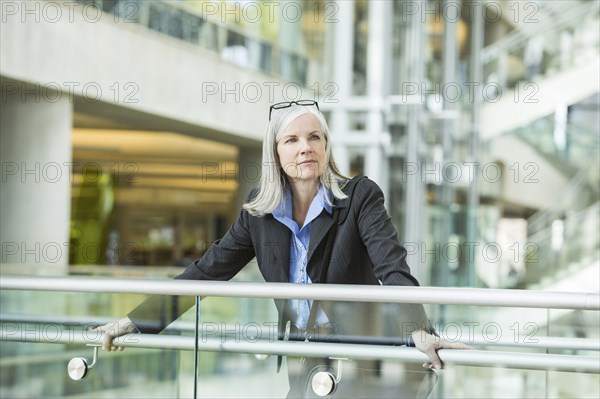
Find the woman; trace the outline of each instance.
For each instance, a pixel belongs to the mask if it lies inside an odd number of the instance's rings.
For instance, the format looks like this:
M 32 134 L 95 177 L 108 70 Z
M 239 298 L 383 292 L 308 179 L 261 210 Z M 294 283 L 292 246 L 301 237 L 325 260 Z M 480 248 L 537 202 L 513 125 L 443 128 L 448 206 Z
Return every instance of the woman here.
M 263 144 L 263 162 L 260 186 L 251 193 L 237 220 L 223 238 L 215 243 L 204 256 L 191 264 L 177 279 L 229 280 L 255 257 L 266 282 L 316 283 L 418 286 L 405 261 L 406 251 L 399 244 L 396 232 L 385 209 L 382 191 L 374 182 L 366 178 L 347 179 L 338 171 L 333 160 L 328 126 L 315 101 L 306 100 L 276 104 L 271 107 L 268 126 Z M 153 296 L 132 311 L 125 319 L 97 328 L 105 334 L 103 345 L 104 350 L 123 349 L 112 345 L 112 338 L 135 331 L 158 333 L 190 307 L 193 303 L 181 304 L 175 297 Z M 303 300 L 286 301 L 276 300 L 279 313 L 280 332 L 286 325 L 297 333 L 318 326 L 334 325 L 339 333 L 356 333 L 356 322 L 351 315 L 338 312 L 326 303 L 316 306 L 317 312 L 310 314 L 311 301 Z M 468 348 L 462 344 L 448 342 L 432 334 L 422 305 L 400 305 L 399 312 L 405 322 L 398 326 L 398 336 L 410 341 L 431 359 L 423 367 L 439 369 L 443 364 L 436 351 L 442 348 Z M 335 223 L 337 227 L 325 279 L 320 276 L 328 234 Z

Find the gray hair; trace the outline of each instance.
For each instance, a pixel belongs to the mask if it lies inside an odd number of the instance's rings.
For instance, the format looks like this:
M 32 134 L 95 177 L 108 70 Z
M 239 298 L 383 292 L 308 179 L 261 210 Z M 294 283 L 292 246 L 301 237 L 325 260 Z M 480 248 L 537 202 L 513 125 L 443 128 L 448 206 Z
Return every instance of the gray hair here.
M 318 119 L 325 142 L 326 166 L 324 172 L 320 177 L 321 184 L 330 191 L 336 199 L 343 199 L 347 197 L 340 188 L 350 179 L 342 175 L 339 171 L 333 159 L 330 138 L 330 131 L 326 121 L 321 112 L 314 106 L 304 106 L 294 105 L 284 109 L 274 110 L 272 118 L 267 127 L 263 143 L 262 166 L 262 171 L 259 190 L 257 195 L 247 203 L 243 204 L 243 209 L 247 210 L 251 215 L 261 217 L 275 210 L 282 200 L 284 189 L 288 183 L 287 178 L 280 165 L 280 161 L 277 152 L 277 143 L 291 122 L 301 115 L 309 113 L 313 115 Z M 326 201 L 331 205 L 331 198 L 326 195 Z

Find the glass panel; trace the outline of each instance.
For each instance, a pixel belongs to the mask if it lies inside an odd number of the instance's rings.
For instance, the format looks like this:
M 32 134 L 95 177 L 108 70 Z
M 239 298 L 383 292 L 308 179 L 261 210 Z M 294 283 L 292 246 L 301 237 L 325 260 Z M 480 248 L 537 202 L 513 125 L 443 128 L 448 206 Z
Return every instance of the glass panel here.
M 193 367 L 188 367 L 193 361 L 193 352 L 157 349 L 128 348 L 122 352 L 98 352 L 97 362 L 87 373 L 84 379 L 76 381 L 70 379 L 67 373 L 67 366 L 71 358 L 82 357 L 87 360 L 88 365 L 92 364 L 94 349 L 76 340 L 80 333 L 87 340 L 92 340 L 96 333 L 85 334 L 90 328 L 120 319 L 142 299 L 141 295 L 80 293 L 35 292 L 2 290 L 0 312 L 2 316 L 2 330 L 13 338 L 16 334 L 22 339 L 48 340 L 52 343 L 3 342 L 0 357 L 1 380 L 0 385 L 0 396 L 6 398 L 82 397 L 101 398 L 145 397 L 150 398 L 179 397 L 191 397 L 185 390 L 193 384 L 180 384 L 193 378 Z M 172 330 L 168 334 L 179 334 Z
M 206 298 L 201 302 L 199 337 L 199 375 L 197 391 L 199 398 L 276 398 L 285 397 L 288 389 L 287 373 L 284 368 L 277 374 L 277 356 L 207 351 L 203 350 L 203 344 L 217 343 L 243 343 L 272 342 L 276 340 L 277 328 L 277 314 L 272 300 L 237 298 Z
M 459 341 L 468 343 L 478 350 L 500 351 L 518 353 L 540 353 L 589 356 L 598 359 L 599 352 L 567 349 L 548 349 L 548 337 L 579 338 L 588 337 L 598 341 L 600 320 L 598 312 L 586 312 L 566 310 L 518 309 L 498 307 L 442 306 L 428 306 L 428 313 L 440 335 L 450 341 Z M 473 367 L 452 365 L 440 373 L 440 379 L 431 398 L 455 397 L 510 398 L 597 397 L 600 393 L 600 375 L 591 373 L 559 372 L 541 370 L 524 370 L 500 367 Z M 469 381 L 469 384 L 460 384 L 455 381 Z
M 46 340 L 59 343 L 3 342 L 0 354 L 0 397 L 23 398 L 67 397 L 112 398 L 137 397 L 159 398 L 170 397 L 192 397 L 193 377 L 193 351 L 129 348 L 121 352 L 98 352 L 97 364 L 88 372 L 83 380 L 75 381 L 68 378 L 67 365 L 73 357 L 84 357 L 91 365 L 94 352 L 93 348 L 77 341 L 81 333 L 87 339 L 93 339 L 94 333 L 84 334 L 91 328 L 121 319 L 144 299 L 144 295 L 131 294 L 75 293 L 3 290 L 0 294 L 0 310 L 2 330 L 5 334 L 24 339 Z M 69 275 L 144 278 L 170 278 L 179 273 L 181 268 L 141 268 L 80 266 L 67 269 L 2 265 L 2 274 L 19 274 L 45 276 L 60 276 Z M 175 326 L 164 334 L 180 334 L 193 336 L 194 311 L 184 314 L 180 320 L 187 329 Z
M 272 342 L 277 339 L 277 311 L 272 299 L 225 298 L 211 297 L 202 299 L 200 307 L 199 344 L 199 374 L 197 390 L 197 398 L 284 398 L 288 390 L 287 374 L 284 368 L 277 374 L 277 356 L 267 356 L 263 355 L 217 352 L 203 350 L 203 344 L 216 341 L 222 343 L 240 343 Z M 263 281 L 256 262 L 251 262 L 235 277 L 233 281 Z
M 198 383 L 198 398 L 257 398 L 286 397 L 291 386 L 304 392 L 294 391 L 300 397 L 306 392 L 316 398 L 309 385 L 317 371 L 329 372 L 339 377 L 340 366 L 342 374 L 336 393 L 345 398 L 366 398 L 370 397 L 393 398 L 405 397 L 409 398 L 424 397 L 430 392 L 437 377 L 417 364 L 405 364 L 397 361 L 346 359 L 340 362 L 336 359 L 316 358 L 284 357 L 281 370 L 277 373 L 277 356 L 270 356 L 202 351 L 202 343 L 216 340 L 223 343 L 262 343 L 273 342 L 277 329 L 277 313 L 272 300 L 258 299 L 238 299 L 206 298 L 201 302 L 200 377 Z M 394 305 L 330 302 L 323 305 L 330 317 L 345 316 L 344 322 L 326 334 L 317 333 L 312 341 L 332 341 L 337 343 L 358 342 L 366 343 L 399 342 L 387 318 L 394 310 Z M 291 325 L 289 341 L 303 341 L 305 337 L 296 335 L 297 329 Z M 357 328 L 351 334 L 342 332 L 349 324 Z
M 449 368 L 440 373 L 436 388 L 429 399 L 448 398 L 546 398 L 598 398 L 600 381 L 597 374 L 514 369 L 491 367 L 476 367 L 459 366 Z M 469 381 L 469 384 L 461 384 L 456 381 Z
M 404 397 L 393 390 L 401 384 L 405 397 L 420 397 L 423 391 L 433 390 L 429 398 L 463 397 L 502 398 L 575 397 L 593 397 L 599 394 L 599 376 L 595 374 L 524 370 L 502 367 L 470 367 L 449 364 L 444 371 L 431 375 L 416 364 L 387 360 L 376 361 L 352 359 L 342 361 L 342 378 L 337 392 L 345 397 Z M 561 318 L 574 312 L 561 311 L 562 317 L 544 309 L 515 309 L 499 307 L 442 306 L 428 306 L 428 314 L 437 332 L 451 342 L 470 342 L 476 349 L 520 353 L 546 353 L 575 354 L 571 349 L 549 351 L 542 343 L 547 335 L 567 337 L 576 335 L 577 328 L 573 331 L 559 327 Z M 288 385 L 286 379 L 290 375 L 300 374 L 302 383 L 309 382 L 314 374 L 299 371 L 304 367 L 327 371 L 337 376 L 338 362 L 334 359 L 327 364 L 315 359 L 307 359 L 303 362 L 296 357 L 285 358 L 280 374 L 275 373 L 275 359 L 272 355 L 262 363 L 250 355 L 230 354 L 213 354 L 201 352 L 200 357 L 210 358 L 212 373 L 206 364 L 210 362 L 205 359 L 199 387 L 199 397 L 284 397 Z M 336 331 L 314 339 L 328 338 L 340 343 L 374 339 L 380 344 L 387 339 L 398 338 L 395 322 L 401 319 L 396 312 L 398 305 L 346 303 L 328 303 L 326 314 L 333 319 L 343 318 Z M 244 316 L 239 322 L 231 321 L 227 327 L 213 328 L 213 339 L 219 337 L 225 342 L 239 341 L 252 342 L 257 334 L 249 334 L 246 326 L 260 324 L 260 317 L 254 322 Z M 590 337 L 598 338 L 598 312 L 588 312 L 578 328 Z M 274 307 L 266 300 L 240 300 L 228 304 L 231 309 L 248 308 L 260 313 L 260 309 Z M 353 325 L 358 335 L 347 334 L 342 331 L 348 324 Z M 207 321 L 211 317 L 204 311 L 203 325 L 208 326 L 219 320 Z M 580 355 L 598 356 L 598 351 L 576 351 Z M 227 375 L 235 375 L 235 384 L 226 384 Z M 577 324 L 567 317 L 562 327 Z M 578 380 L 579 386 L 569 383 L 569 376 Z M 466 385 L 457 381 L 470 381 Z M 537 341 L 541 346 L 535 347 Z

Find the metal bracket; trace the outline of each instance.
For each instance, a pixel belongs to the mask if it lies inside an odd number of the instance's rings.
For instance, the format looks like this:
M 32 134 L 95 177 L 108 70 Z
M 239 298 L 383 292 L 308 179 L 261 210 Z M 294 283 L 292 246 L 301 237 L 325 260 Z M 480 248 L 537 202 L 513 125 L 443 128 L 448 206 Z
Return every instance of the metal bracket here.
M 90 346 L 94 347 L 93 359 L 91 364 L 88 364 L 88 362 L 85 358 L 81 357 L 76 357 L 71 359 L 68 364 L 67 370 L 69 377 L 73 380 L 80 380 L 86 377 L 88 370 L 94 367 L 97 362 L 98 353 L 99 345 L 93 345 L 89 344 L 86 346 Z
M 336 375 L 334 376 L 331 372 L 327 371 L 322 371 L 317 373 L 313 376 L 311 384 L 312 386 L 313 392 L 317 395 L 322 397 L 330 395 L 334 393 L 342 377 L 342 361 L 348 361 L 351 359 L 345 358 L 338 358 L 330 357 L 331 360 L 337 360 L 338 362 Z

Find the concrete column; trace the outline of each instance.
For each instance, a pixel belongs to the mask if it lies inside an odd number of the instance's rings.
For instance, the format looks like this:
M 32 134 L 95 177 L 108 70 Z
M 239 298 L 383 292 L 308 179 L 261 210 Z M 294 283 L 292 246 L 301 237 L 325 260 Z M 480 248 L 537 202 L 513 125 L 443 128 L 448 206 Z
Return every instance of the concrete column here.
M 0 196 L 0 237 L 2 245 L 2 263 L 44 264 L 67 265 L 69 259 L 68 252 L 70 217 L 72 147 L 71 142 L 72 118 L 72 104 L 67 95 L 39 93 L 40 87 L 19 91 L 14 94 L 3 92 L 0 107 L 0 157 L 2 168 Z

